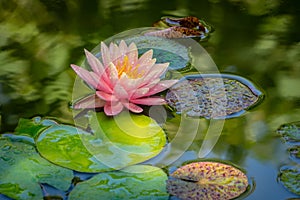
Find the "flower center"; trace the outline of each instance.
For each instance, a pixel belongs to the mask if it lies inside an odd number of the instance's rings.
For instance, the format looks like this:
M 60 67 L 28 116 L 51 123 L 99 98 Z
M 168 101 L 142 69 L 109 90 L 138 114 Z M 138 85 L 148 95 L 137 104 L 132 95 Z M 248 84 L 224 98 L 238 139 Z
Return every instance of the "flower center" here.
M 120 78 L 123 73 L 127 73 L 125 74 L 132 79 L 135 79 L 140 78 L 144 76 L 144 72 L 139 70 L 138 69 L 139 65 L 132 65 L 129 61 L 129 59 L 127 55 L 125 55 L 122 62 L 118 61 L 117 65 L 116 66 L 118 73 L 118 77 Z

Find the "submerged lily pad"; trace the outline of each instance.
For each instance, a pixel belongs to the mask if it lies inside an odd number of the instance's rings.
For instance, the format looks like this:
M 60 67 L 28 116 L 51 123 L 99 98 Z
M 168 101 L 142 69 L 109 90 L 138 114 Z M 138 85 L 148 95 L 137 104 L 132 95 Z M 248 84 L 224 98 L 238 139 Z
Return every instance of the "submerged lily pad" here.
M 103 199 L 150 199 L 148 200 L 154 199 L 167 200 L 169 196 L 166 190 L 166 185 L 167 175 L 160 169 L 155 167 L 144 165 L 134 165 L 126 168 L 122 171 L 105 172 L 97 175 L 86 181 L 77 184 L 75 188 L 71 192 L 69 196 L 70 200 L 82 200 L 88 199 L 92 200 Z
M 202 117 L 210 119 L 213 118 L 229 118 L 238 116 L 259 103 L 263 96 L 261 92 L 249 81 L 239 76 L 226 74 L 202 74 L 200 75 L 193 75 L 187 76 L 170 88 L 166 96 L 166 100 L 169 105 L 174 108 L 178 114 L 184 113 L 188 116 L 193 117 Z
M 290 190 L 289 191 L 298 195 L 300 195 L 300 170 L 299 166 L 290 166 L 288 167 L 286 166 L 281 168 L 279 178 L 280 181 L 286 189 Z
M 287 123 L 282 125 L 277 129 L 277 133 L 287 142 L 300 142 L 300 122 L 294 122 L 290 123 Z
M 167 189 L 169 193 L 182 199 L 200 199 L 204 200 L 211 199 L 221 199 L 223 200 L 236 198 L 246 191 L 248 184 L 248 180 L 246 175 L 240 170 L 230 165 L 225 164 L 216 162 L 211 162 L 208 161 L 204 162 L 199 162 L 191 163 L 181 167 L 171 174 L 172 178 L 168 180 L 167 185 Z
M 83 172 L 100 172 L 123 168 L 127 166 L 142 162 L 155 156 L 161 151 L 166 143 L 165 135 L 162 129 L 158 126 L 154 120 L 146 116 L 140 115 L 133 115 L 120 114 L 114 118 L 108 117 L 102 113 L 98 113 L 97 116 L 91 118 L 91 127 L 95 132 L 92 134 L 75 127 L 66 125 L 54 125 L 41 133 L 36 141 L 37 148 L 41 155 L 50 161 L 58 165 L 78 171 Z M 117 125 L 116 121 L 121 123 Z
M 0 193 L 14 199 L 43 199 L 43 194 L 41 189 L 39 183 L 46 183 L 55 187 L 63 191 L 67 190 L 70 186 L 73 175 L 72 171 L 55 165 L 49 162 L 40 156 L 36 151 L 34 146 L 25 143 L 13 141 L 14 140 L 6 136 L 5 138 L 0 138 Z

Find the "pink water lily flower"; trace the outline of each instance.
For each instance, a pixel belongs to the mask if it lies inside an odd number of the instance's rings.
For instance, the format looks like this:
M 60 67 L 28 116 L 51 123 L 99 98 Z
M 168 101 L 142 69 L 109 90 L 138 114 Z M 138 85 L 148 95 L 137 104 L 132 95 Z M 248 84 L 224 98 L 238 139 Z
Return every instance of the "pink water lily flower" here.
M 162 97 L 153 95 L 167 89 L 168 88 L 177 82 L 177 80 L 160 80 L 160 78 L 164 73 L 170 63 L 161 63 L 157 64 L 155 58 L 152 58 L 153 54 L 153 50 L 148 51 L 138 58 L 138 50 L 135 44 L 133 42 L 128 46 L 123 40 L 117 45 L 111 42 L 108 48 L 102 41 L 101 46 L 101 50 L 102 62 L 89 51 L 85 50 L 86 58 L 92 70 L 92 72 L 78 66 L 72 64 L 71 66 L 76 73 L 90 86 L 95 89 L 96 92 L 76 102 L 74 106 L 75 109 L 88 108 L 95 108 L 104 107 L 104 111 L 108 116 L 116 115 L 122 111 L 125 108 L 138 114 L 144 110 L 136 104 L 145 105 L 161 105 L 166 103 Z

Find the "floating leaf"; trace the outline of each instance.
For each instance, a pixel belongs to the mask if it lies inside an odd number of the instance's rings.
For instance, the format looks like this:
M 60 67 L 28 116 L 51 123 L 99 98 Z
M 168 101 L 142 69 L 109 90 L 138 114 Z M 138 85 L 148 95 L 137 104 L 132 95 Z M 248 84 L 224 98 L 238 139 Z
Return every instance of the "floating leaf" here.
M 169 65 L 169 69 L 174 70 L 178 70 L 186 67 L 187 64 L 189 60 L 187 47 L 179 43 L 174 40 L 162 38 L 160 38 L 152 36 L 138 36 L 136 37 L 132 37 L 125 40 L 128 45 L 132 42 L 134 42 L 135 43 L 138 49 L 140 55 L 151 49 L 153 50 L 153 58 L 157 59 L 156 60 L 156 63 L 170 63 Z
M 177 26 L 184 27 L 192 29 L 196 29 L 200 30 L 205 31 L 205 27 L 204 26 L 201 22 L 197 17 L 189 16 L 187 17 L 180 18 L 174 17 L 163 17 L 157 22 L 153 24 L 153 26 L 158 27 L 168 27 Z
M 168 180 L 167 185 L 167 189 L 169 193 L 178 197 L 182 199 L 200 199 L 204 200 L 209 199 L 231 199 L 239 196 L 246 191 L 248 185 L 248 181 L 247 177 L 243 172 L 236 168 L 230 165 L 225 164 L 216 162 L 210 162 L 199 162 L 191 163 L 181 167 L 171 174 L 172 178 Z
M 137 29 L 137 31 L 130 32 L 120 36 L 116 36 L 116 39 L 109 39 L 107 43 L 113 41 L 114 43 L 118 43 L 123 39 L 129 46 L 133 41 L 136 45 L 140 56 L 149 50 L 153 50 L 153 58 L 155 58 L 157 63 L 169 63 L 169 69 L 173 70 L 177 70 L 182 69 L 186 67 L 189 61 L 188 48 L 182 44 L 181 44 L 175 40 L 163 38 L 152 36 L 144 36 L 139 32 L 147 32 L 149 29 Z M 100 46 L 101 45 L 97 45 L 92 51 L 100 60 L 102 60 L 101 56 L 101 52 L 99 52 Z M 150 30 L 157 30 L 157 28 L 150 28 Z
M 55 121 L 48 119 L 43 119 L 40 117 L 35 117 L 31 119 L 25 119 L 23 118 L 19 119 L 18 125 L 15 130 L 14 134 L 19 135 L 23 135 L 28 136 L 34 138 L 38 135 L 39 132 L 47 128 L 52 125 L 57 124 Z
M 91 143 L 96 142 L 97 138 L 91 134 L 80 129 L 72 126 L 64 125 L 55 125 L 42 132 L 39 136 L 36 141 L 37 148 L 40 154 L 48 160 L 58 165 L 71 169 L 83 172 L 97 172 L 102 171 L 109 170 L 111 169 L 99 161 L 87 150 L 82 141 L 83 134 L 86 141 Z
M 168 38 L 185 38 L 194 37 L 202 39 L 206 38 L 208 35 L 212 30 L 212 28 L 203 21 L 202 21 L 197 18 L 192 16 L 188 16 L 188 17 L 181 18 L 171 17 L 162 17 L 158 22 L 154 23 L 154 26 L 163 28 L 165 29 L 154 31 L 150 31 L 145 34 L 146 35 Z
M 52 162 L 58 165 L 82 172 L 98 172 L 109 171 L 115 169 L 120 169 L 127 166 L 142 162 L 155 156 L 161 151 L 166 143 L 165 135 L 162 129 L 158 126 L 154 120 L 146 116 L 140 115 L 133 115 L 120 114 L 114 118 L 107 117 L 104 113 L 99 113 L 91 119 L 91 127 L 94 131 L 94 135 L 75 127 L 66 125 L 55 125 L 47 129 L 40 134 L 36 141 L 37 148 L 41 155 Z
M 282 125 L 277 129 L 277 133 L 282 136 L 283 139 L 287 142 L 300 142 L 300 122 L 294 122 L 290 123 L 287 123 Z
M 69 198 L 70 200 L 101 199 L 150 199 L 165 199 L 167 200 L 169 196 L 166 190 L 166 185 L 167 175 L 160 169 L 155 167 L 144 165 L 134 165 L 126 168 L 122 171 L 105 172 L 97 175 L 86 181 L 77 184 L 75 188 L 70 192 Z
M 176 27 L 172 27 L 161 30 L 150 32 L 146 33 L 145 35 L 149 36 L 153 36 L 165 38 L 182 38 L 199 37 L 204 37 L 204 32 L 203 32 L 196 30 L 191 29 L 184 27 L 178 27 L 174 26 Z
M 72 171 L 58 166 L 54 165 L 43 158 L 37 153 L 34 146 L 20 142 L 16 142 L 6 136 L 5 138 L 0 138 L 0 193 L 14 199 L 43 199 L 43 194 L 41 189 L 39 183 L 46 183 L 64 191 L 68 189 L 71 183 L 73 176 Z
M 160 153 L 166 144 L 166 135 L 160 126 L 151 118 L 144 115 L 133 114 L 125 111 L 114 117 L 108 117 L 103 113 L 94 113 L 94 115 L 90 117 L 90 126 L 96 136 L 102 140 L 102 146 L 96 143 L 85 145 L 103 163 L 117 169 L 145 161 L 155 156 Z
M 290 190 L 289 191 L 298 195 L 300 195 L 300 171 L 299 166 L 285 166 L 280 169 L 280 173 L 279 178 L 280 181 L 286 189 Z
M 178 83 L 171 87 L 166 96 L 166 100 L 170 106 L 174 107 L 178 114 L 184 113 L 188 116 L 192 117 L 217 118 L 229 118 L 238 116 L 259 103 L 263 96 L 261 92 L 249 81 L 241 77 L 227 74 L 203 74 L 199 75 L 191 75 L 184 78 Z
M 300 160 L 300 146 L 298 145 L 296 145 L 288 149 L 289 153 L 290 153 L 290 157 L 294 160 L 299 162 Z

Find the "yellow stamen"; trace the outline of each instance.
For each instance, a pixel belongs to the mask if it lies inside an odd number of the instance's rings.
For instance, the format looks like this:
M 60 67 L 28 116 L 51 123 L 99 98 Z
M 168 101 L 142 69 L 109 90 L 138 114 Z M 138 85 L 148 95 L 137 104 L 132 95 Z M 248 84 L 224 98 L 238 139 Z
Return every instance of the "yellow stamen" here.
M 116 66 L 116 67 L 118 71 L 118 77 L 120 78 L 123 73 L 126 73 L 126 75 L 133 79 L 141 78 L 144 74 L 143 72 L 139 72 L 138 68 L 139 66 L 137 65 L 133 66 L 133 65 L 129 63 L 129 60 L 127 55 L 125 55 L 122 62 L 118 62 Z

